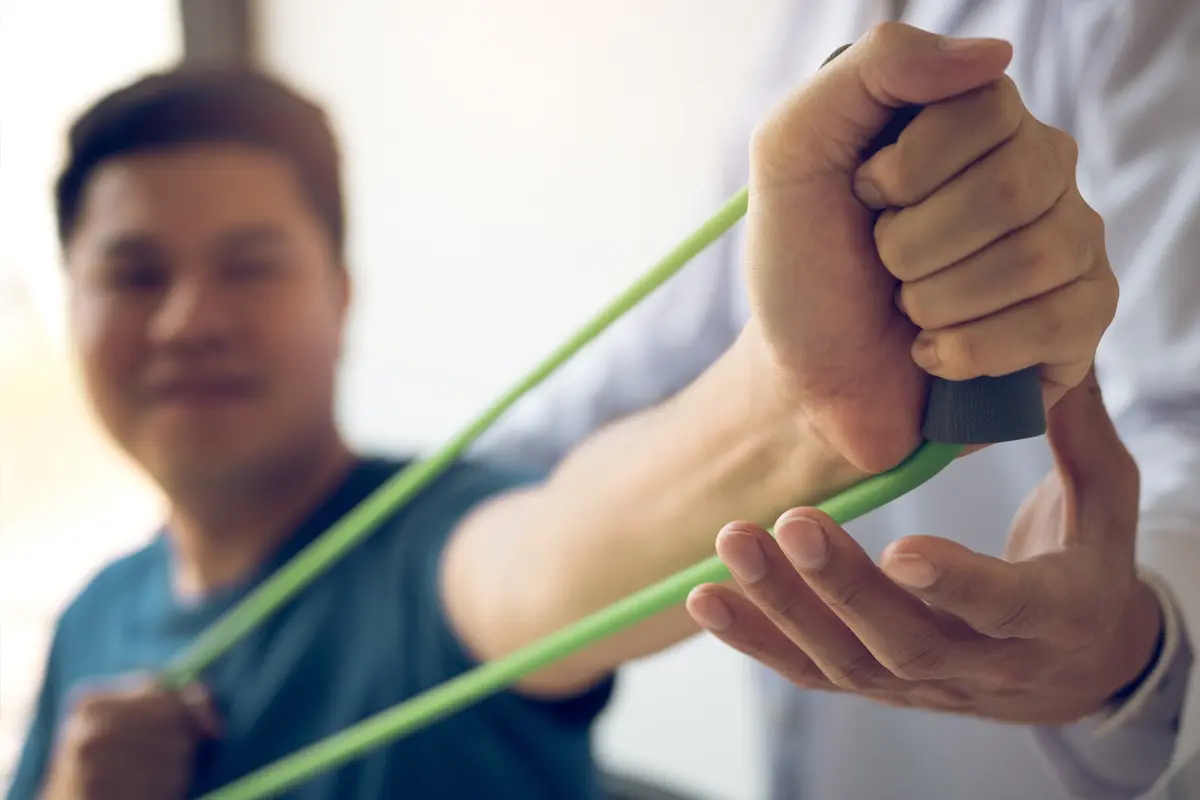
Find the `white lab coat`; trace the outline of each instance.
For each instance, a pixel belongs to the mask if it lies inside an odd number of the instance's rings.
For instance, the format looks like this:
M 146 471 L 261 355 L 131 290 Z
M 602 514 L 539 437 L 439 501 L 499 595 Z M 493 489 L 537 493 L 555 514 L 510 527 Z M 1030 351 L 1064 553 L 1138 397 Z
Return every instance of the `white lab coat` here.
M 779 23 L 779 50 L 739 117 L 718 202 L 747 180 L 746 144 L 752 125 L 784 92 L 814 72 L 833 49 L 895 14 L 918 27 L 949 34 L 1000 36 L 1015 43 L 1011 74 L 1036 117 L 1072 133 L 1080 143 L 1079 182 L 1085 197 L 1106 219 L 1109 254 L 1122 284 L 1119 312 L 1099 351 L 1096 365 L 1107 403 L 1143 472 L 1140 560 L 1158 574 L 1173 597 L 1171 612 L 1182 622 L 1160 669 L 1124 710 L 1115 731 L 1097 739 L 1095 719 L 1064 729 L 1040 730 L 882 706 L 852 697 L 803 693 L 763 670 L 763 691 L 769 694 L 774 796 L 782 800 L 1033 800 L 1132 798 L 1149 785 L 1152 800 L 1200 798 L 1200 697 L 1190 643 L 1200 641 L 1200 3 L 1175 0 L 919 0 L 902 4 L 874 0 L 794 0 Z M 749 314 L 740 273 L 740 228 L 698 259 L 521 404 L 480 444 L 484 450 L 550 465 L 585 435 L 611 420 L 654 403 L 689 383 L 728 345 Z M 961 462 L 918 491 L 851 525 L 851 532 L 875 555 L 890 541 L 915 532 L 949 536 L 983 552 L 998 553 L 1015 509 L 1052 463 L 1042 439 L 998 446 Z M 1171 720 L 1182 716 L 1177 736 Z

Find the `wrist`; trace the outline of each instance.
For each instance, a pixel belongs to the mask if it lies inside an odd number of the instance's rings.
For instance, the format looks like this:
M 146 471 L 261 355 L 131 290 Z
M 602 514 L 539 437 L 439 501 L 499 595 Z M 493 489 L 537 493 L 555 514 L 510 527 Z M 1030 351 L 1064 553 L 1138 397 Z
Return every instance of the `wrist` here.
M 1114 631 L 1108 662 L 1112 667 L 1105 681 L 1104 705 L 1109 706 L 1120 704 L 1132 696 L 1152 673 L 1164 649 L 1165 633 L 1163 610 L 1157 594 L 1144 581 L 1137 579 L 1121 621 Z
M 755 386 L 766 386 L 789 405 L 794 416 L 806 427 L 808 436 L 818 438 L 836 469 L 860 478 L 890 470 L 912 454 L 922 442 L 921 417 L 927 401 L 928 375 L 907 358 L 878 361 L 879 354 L 865 351 L 844 353 L 836 358 L 828 353 L 798 359 L 786 352 L 786 346 L 772 340 L 752 316 L 738 340 L 752 356 L 759 379 Z
M 775 429 L 786 432 L 776 440 L 783 446 L 776 454 L 777 474 L 786 477 L 795 492 L 798 488 L 803 494 L 792 498 L 791 506 L 818 503 L 868 477 L 873 473 L 860 469 L 832 443 L 816 422 L 819 412 L 815 412 L 809 399 L 775 357 L 769 344 L 753 321 L 747 324 L 727 355 L 732 357 L 738 362 L 743 384 L 753 388 L 754 402 L 770 416 L 781 421 Z

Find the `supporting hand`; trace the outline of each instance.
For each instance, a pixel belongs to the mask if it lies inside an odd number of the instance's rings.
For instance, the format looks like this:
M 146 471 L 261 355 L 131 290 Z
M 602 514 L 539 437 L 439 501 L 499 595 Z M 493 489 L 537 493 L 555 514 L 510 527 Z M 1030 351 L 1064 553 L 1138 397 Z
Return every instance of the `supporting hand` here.
M 1161 609 L 1153 592 L 1136 578 L 1134 552 L 1138 505 L 1138 471 L 1110 422 L 1092 376 L 1049 411 L 1049 435 L 1057 465 L 1031 495 L 1014 522 L 1004 560 L 980 555 L 946 539 L 915 535 L 890 545 L 877 568 L 849 535 L 819 511 L 795 508 L 779 518 L 776 541 L 760 527 L 742 523 L 727 525 L 718 538 L 718 550 L 744 593 L 712 584 L 695 590 L 687 603 L 694 619 L 729 645 L 763 662 L 801 687 L 856 693 L 889 704 L 963 713 L 1020 723 L 1067 723 L 1101 709 L 1111 697 L 1142 673 L 1153 656 L 1161 625 Z

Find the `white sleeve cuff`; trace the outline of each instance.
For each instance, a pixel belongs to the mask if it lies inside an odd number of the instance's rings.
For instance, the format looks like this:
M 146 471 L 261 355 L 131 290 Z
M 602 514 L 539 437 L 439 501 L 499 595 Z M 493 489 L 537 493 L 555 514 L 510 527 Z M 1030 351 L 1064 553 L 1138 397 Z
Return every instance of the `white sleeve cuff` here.
M 1163 579 L 1153 572 L 1142 570 L 1139 576 L 1159 597 L 1163 615 L 1163 647 L 1151 671 L 1133 693 L 1118 706 L 1066 726 L 1035 726 L 1032 730 L 1039 747 L 1070 797 L 1091 800 L 1127 800 L 1151 790 L 1169 768 L 1178 743 L 1180 727 L 1192 666 L 1192 651 L 1177 603 Z

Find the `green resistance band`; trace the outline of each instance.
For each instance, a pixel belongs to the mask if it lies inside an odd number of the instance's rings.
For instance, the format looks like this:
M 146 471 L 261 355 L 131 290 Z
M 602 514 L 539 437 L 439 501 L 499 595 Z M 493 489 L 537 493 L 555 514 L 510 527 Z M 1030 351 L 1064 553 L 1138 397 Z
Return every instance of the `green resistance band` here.
M 167 685 L 179 688 L 197 679 L 204 669 L 339 559 L 441 474 L 522 396 L 538 385 L 607 327 L 668 280 L 689 261 L 732 227 L 748 211 L 748 188 L 743 188 L 707 221 L 436 452 L 393 477 L 318 538 L 200 636 L 161 676 Z M 200 800 L 254 800 L 271 797 L 388 742 L 417 731 L 510 686 L 526 676 L 682 602 L 698 584 L 727 581 L 731 574 L 715 555 L 498 660 L 480 666 L 208 794 Z M 842 525 L 880 507 L 925 483 L 955 459 L 965 443 L 1006 441 L 1040 434 L 1045 429 L 1036 369 L 1012 375 L 961 382 L 932 381 L 924 431 L 927 441 L 900 465 L 826 500 L 818 506 Z M 916 113 L 913 108 L 897 114 L 870 149 L 890 144 Z
M 498 660 L 480 666 L 204 796 L 201 800 L 254 800 L 271 797 L 388 742 L 413 733 L 510 686 L 534 672 L 681 603 L 695 586 L 730 579 L 729 571 L 715 555 Z M 407 502 L 438 475 L 521 396 L 542 381 L 605 328 L 676 273 L 689 260 L 731 227 L 747 209 L 747 191 L 743 189 L 709 220 L 496 402 L 430 457 L 399 473 L 333 526 L 209 630 L 166 673 L 170 684 L 180 686 L 198 677 L 200 672 Z M 895 469 L 868 479 L 825 501 L 819 507 L 843 525 L 918 487 L 938 473 L 962 451 L 962 445 L 927 442 Z
M 627 597 L 505 657 L 480 666 L 325 739 L 281 759 L 201 798 L 205 800 L 257 800 L 275 795 L 391 741 L 416 732 L 472 704 L 505 689 L 538 670 L 685 601 L 690 591 L 700 584 L 727 580 L 731 575 L 719 557 L 714 556 Z M 899 466 L 856 485 L 819 505 L 839 523 L 846 523 L 900 497 L 935 476 L 959 454 L 963 446 L 927 442 Z
M 334 525 L 204 633 L 166 672 L 167 684 L 179 687 L 198 678 L 203 670 L 381 524 L 449 466 L 520 397 L 545 379 L 603 330 L 680 270 L 689 260 L 731 228 L 747 209 L 747 189 L 742 189 L 724 207 L 589 322 L 529 374 L 431 456 L 400 472 Z M 201 800 L 254 800 L 271 797 L 388 742 L 413 733 L 516 683 L 521 678 L 681 603 L 696 586 L 730 579 L 729 571 L 715 555 L 498 660 L 480 666 L 204 796 Z M 869 512 L 925 483 L 955 459 L 963 446 L 926 442 L 907 460 L 889 472 L 874 476 L 819 505 L 842 525 Z
M 385 519 L 397 511 L 429 483 L 441 474 L 521 397 L 543 381 L 606 328 L 677 273 L 690 260 L 732 227 L 747 212 L 748 189 L 743 188 L 703 225 L 618 296 L 527 375 L 429 457 L 420 460 L 390 479 L 288 562 L 270 578 L 205 631 L 175 662 L 168 666 L 162 678 L 169 685 L 178 688 L 197 679 L 202 671 L 250 631 L 372 532 Z

